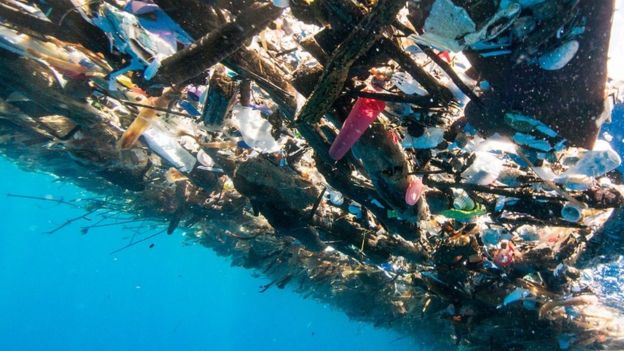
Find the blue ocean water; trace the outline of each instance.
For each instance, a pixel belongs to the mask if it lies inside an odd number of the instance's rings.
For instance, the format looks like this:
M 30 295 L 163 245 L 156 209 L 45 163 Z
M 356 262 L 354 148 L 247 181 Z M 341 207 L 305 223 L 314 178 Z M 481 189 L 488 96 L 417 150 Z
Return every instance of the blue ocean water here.
M 12 193 L 70 199 L 93 196 L 72 185 L 57 181 L 49 175 L 24 172 L 5 159 L 0 158 L 0 291 L 0 351 L 55 350 L 308 350 L 420 350 L 425 349 L 412 340 L 395 333 L 350 320 L 340 312 L 320 303 L 304 299 L 291 291 L 270 289 L 264 293 L 259 293 L 259 286 L 268 283 L 265 279 L 253 277 L 251 272 L 230 266 L 227 260 L 202 247 L 184 245 L 181 230 L 170 236 L 162 235 L 116 254 L 110 252 L 127 244 L 130 232 L 119 227 L 93 228 L 85 236 L 80 233 L 80 222 L 70 225 L 52 234 L 45 234 L 69 219 L 81 215 L 83 211 L 70 207 L 46 202 L 7 197 L 6 193 Z

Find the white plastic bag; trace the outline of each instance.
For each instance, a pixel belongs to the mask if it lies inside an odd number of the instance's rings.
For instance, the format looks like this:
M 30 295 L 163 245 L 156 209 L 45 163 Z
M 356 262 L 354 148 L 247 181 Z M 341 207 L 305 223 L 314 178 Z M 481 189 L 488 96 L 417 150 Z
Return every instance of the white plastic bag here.
M 232 121 L 234 125 L 240 132 L 246 144 L 252 148 L 264 153 L 271 153 L 280 151 L 280 146 L 271 134 L 272 126 L 266 119 L 262 118 L 260 111 L 240 105 L 236 105 L 233 109 L 232 114 Z

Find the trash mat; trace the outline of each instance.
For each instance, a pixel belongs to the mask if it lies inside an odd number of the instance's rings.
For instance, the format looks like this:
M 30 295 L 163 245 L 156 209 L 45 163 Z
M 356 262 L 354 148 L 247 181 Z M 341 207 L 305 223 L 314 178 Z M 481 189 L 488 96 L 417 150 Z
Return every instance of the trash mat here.
M 91 2 L 10 0 L 0 6 L 0 153 L 27 168 L 49 172 L 99 194 L 130 216 L 163 220 L 167 233 L 184 226 L 190 239 L 231 258 L 233 263 L 272 278 L 261 290 L 289 287 L 304 295 L 333 304 L 352 318 L 396 330 L 436 349 L 492 350 L 615 349 L 624 347 L 621 275 L 620 229 L 624 192 L 622 171 L 622 78 L 608 77 L 610 24 L 615 9 L 613 1 L 449 1 L 332 0 L 242 1 L 158 0 Z

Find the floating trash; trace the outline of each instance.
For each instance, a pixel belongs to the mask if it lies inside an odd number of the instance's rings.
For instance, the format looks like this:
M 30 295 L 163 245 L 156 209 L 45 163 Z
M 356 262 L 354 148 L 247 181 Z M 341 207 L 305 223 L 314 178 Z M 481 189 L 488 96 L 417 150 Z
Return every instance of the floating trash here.
M 385 102 L 367 98 L 358 98 L 350 113 L 342 127 L 338 136 L 331 146 L 329 153 L 334 160 L 341 160 L 373 122 L 385 108 Z
M 578 41 L 573 40 L 563 44 L 559 47 L 545 54 L 539 58 L 539 65 L 542 69 L 550 71 L 562 69 L 564 67 L 572 60 L 578 51 L 580 46 Z
M 613 1 L 502 0 L 354 1 L 337 0 L 249 2 L 178 0 L 95 2 L 63 8 L 63 1 L 29 2 L 11 0 L 0 6 L 4 25 L 0 29 L 0 84 L 5 88 L 0 101 L 0 152 L 25 168 L 48 172 L 102 194 L 107 204 L 137 220 L 161 218 L 165 233 L 180 228 L 189 233 L 187 239 L 231 257 L 233 263 L 271 278 L 262 290 L 287 287 L 344 310 L 348 315 L 411 334 L 424 331 L 419 341 L 436 350 L 469 349 L 622 349 L 620 269 L 619 261 L 602 253 L 617 250 L 624 193 L 621 179 L 615 171 L 623 162 L 615 149 L 623 137 L 616 127 L 603 135 L 599 125 L 610 113 L 604 92 L 614 92 L 615 112 L 620 99 L 616 80 L 607 81 L 606 41 Z
M 488 185 L 496 181 L 498 178 L 502 169 L 504 162 L 496 156 L 488 152 L 475 152 L 476 156 L 472 164 L 462 173 L 462 177 L 466 180 L 467 183 L 482 185 Z
M 250 107 L 246 107 L 238 105 L 233 107 L 232 116 L 232 121 L 234 125 L 241 133 L 246 144 L 250 147 L 258 150 L 264 153 L 278 152 L 281 148 L 272 135 L 272 126 L 266 119 L 262 118 L 259 110 L 255 110 Z
M 436 127 L 432 127 L 428 128 L 425 128 L 423 134 L 417 137 L 415 137 L 408 135 L 403 139 L 402 144 L 404 148 L 425 149 L 429 149 L 434 148 L 444 141 L 444 130 L 440 128 Z

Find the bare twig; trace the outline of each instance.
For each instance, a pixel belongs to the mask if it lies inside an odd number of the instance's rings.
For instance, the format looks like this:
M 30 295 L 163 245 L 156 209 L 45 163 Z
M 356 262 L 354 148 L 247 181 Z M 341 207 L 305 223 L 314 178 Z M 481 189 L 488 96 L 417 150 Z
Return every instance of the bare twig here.
M 63 200 L 64 199 L 51 198 L 35 196 L 7 193 L 6 195 L 7 197 L 18 198 L 35 200 L 51 202 L 66 205 L 77 208 L 81 207 L 79 206 L 74 203 Z
M 45 233 L 48 234 L 52 234 L 64 228 L 72 223 L 82 219 L 87 220 L 91 220 L 87 217 L 100 209 L 98 208 L 89 211 L 83 215 L 66 220 L 64 223 L 54 229 L 47 232 Z
M 125 250 L 138 244 L 146 241 L 157 236 L 166 232 L 166 230 L 162 230 L 155 233 L 137 241 L 134 241 L 124 246 L 109 253 L 112 255 L 118 253 Z

